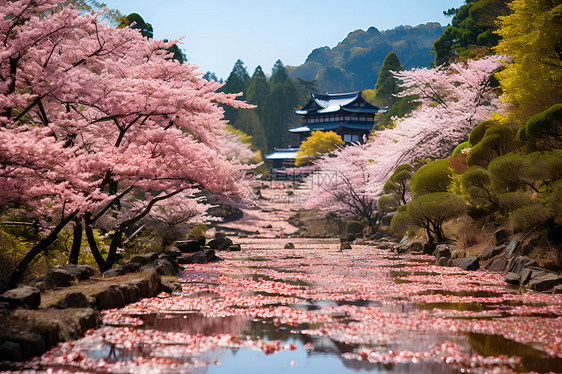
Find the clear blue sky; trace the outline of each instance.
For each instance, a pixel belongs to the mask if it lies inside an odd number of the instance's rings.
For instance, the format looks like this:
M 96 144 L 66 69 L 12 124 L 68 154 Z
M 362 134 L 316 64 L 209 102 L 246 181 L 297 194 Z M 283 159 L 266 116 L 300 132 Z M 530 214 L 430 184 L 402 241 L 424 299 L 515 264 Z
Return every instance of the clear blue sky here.
M 275 61 L 280 58 L 285 65 L 301 65 L 314 48 L 325 46 L 333 47 L 349 33 L 358 29 L 367 30 L 371 25 L 382 31 L 401 25 L 417 25 L 428 22 L 438 22 L 445 26 L 451 19 L 443 16 L 443 11 L 464 4 L 463 0 L 249 0 L 106 0 L 108 7 L 118 9 L 125 15 L 134 12 L 139 13 L 154 29 L 155 39 L 174 39 L 184 37 L 181 47 L 186 54 L 190 63 L 198 65 L 202 71 L 214 71 L 219 78 L 227 78 L 236 60 L 241 58 L 251 76 L 257 64 L 261 66 L 268 75 Z

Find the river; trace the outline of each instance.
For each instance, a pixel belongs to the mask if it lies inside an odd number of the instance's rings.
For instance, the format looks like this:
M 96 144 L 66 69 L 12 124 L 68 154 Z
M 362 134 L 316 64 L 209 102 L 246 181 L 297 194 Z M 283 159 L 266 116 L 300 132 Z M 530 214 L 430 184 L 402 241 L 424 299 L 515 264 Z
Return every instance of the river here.
M 562 296 L 525 292 L 505 284 L 502 275 L 480 271 L 468 272 L 455 268 L 434 266 L 434 257 L 422 255 L 399 255 L 371 246 L 354 245 L 352 250 L 340 251 L 338 241 L 318 239 L 293 239 L 296 249 L 283 249 L 288 239 L 240 239 L 243 250 L 239 252 L 219 252 L 223 261 L 201 265 L 186 265 L 178 277 L 183 289 L 181 293 L 142 300 L 118 310 L 104 311 L 104 325 L 79 340 L 62 344 L 26 364 L 27 372 L 194 373 L 269 373 L 471 373 L 562 372 Z

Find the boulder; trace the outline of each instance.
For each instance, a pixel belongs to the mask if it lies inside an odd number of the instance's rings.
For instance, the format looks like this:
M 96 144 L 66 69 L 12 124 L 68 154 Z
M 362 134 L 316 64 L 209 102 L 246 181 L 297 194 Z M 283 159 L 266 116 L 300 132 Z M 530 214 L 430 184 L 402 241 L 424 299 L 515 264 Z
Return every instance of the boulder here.
M 435 243 L 425 243 L 423 247 L 423 253 L 426 254 L 430 255 L 433 254 L 436 248 L 437 244 Z
M 55 286 L 52 281 L 50 277 L 46 275 L 37 278 L 30 282 L 29 285 L 30 286 L 38 288 L 41 292 L 45 292 L 47 290 L 54 288 Z
M 110 309 L 123 307 L 125 304 L 125 297 L 120 289 L 118 285 L 113 285 L 102 291 L 95 296 L 96 300 L 96 305 L 98 310 Z
M 215 239 L 224 239 L 226 238 L 226 234 L 223 232 L 219 232 L 217 231 L 214 236 Z
M 524 256 L 519 256 L 511 259 L 510 260 L 508 264 L 508 272 L 512 272 L 515 273 L 520 274 L 523 269 L 527 267 L 537 266 L 536 262 L 532 259 L 528 257 Z
M 490 272 L 493 272 L 500 273 L 504 271 L 507 265 L 508 261 L 506 257 L 505 256 L 502 256 L 495 258 L 486 266 L 486 270 Z
M 506 251 L 506 256 L 509 258 L 511 258 L 515 253 L 518 249 L 520 244 L 520 240 L 516 238 L 514 239 L 512 239 L 507 246 Z
M 162 277 L 161 280 L 161 285 L 160 292 L 172 293 L 175 292 L 180 292 L 182 291 L 182 287 L 180 283 L 173 277 Z
M 230 251 L 241 251 L 241 245 L 239 244 L 234 244 L 228 247 L 229 252 Z
M 159 259 L 154 262 L 154 266 L 158 273 L 161 275 L 169 276 L 177 273 L 177 271 L 173 264 L 168 260 L 166 259 Z
M 497 246 L 503 244 L 508 241 L 509 236 L 509 232 L 505 229 L 502 228 L 495 231 L 493 237 L 493 246 Z
M 66 271 L 72 274 L 77 281 L 84 280 L 88 279 L 95 274 L 95 270 L 92 267 L 85 265 L 68 264 L 60 267 L 58 268 Z
M 208 262 L 212 261 L 216 258 L 216 254 L 215 250 L 211 249 L 204 251 L 206 257 Z
M 440 266 L 449 266 L 449 264 L 450 258 L 444 257 L 440 257 L 439 259 L 438 257 L 437 264 Z
M 351 244 L 349 242 L 345 241 L 346 242 L 341 243 L 340 248 L 340 250 L 345 250 L 352 249 Z
M 208 245 L 211 249 L 220 250 L 227 250 L 233 243 L 231 239 L 226 237 L 224 238 L 216 238 L 212 240 L 208 243 Z
M 562 294 L 562 284 L 560 284 L 556 286 L 553 289 L 553 293 L 556 294 Z
M 55 303 L 55 308 L 61 309 L 74 308 L 87 308 L 90 304 L 88 299 L 83 293 L 79 292 L 72 292 L 68 294 L 61 300 L 56 304 Z
M 412 242 L 409 246 L 409 250 L 413 252 L 422 252 L 423 250 L 423 244 L 420 242 Z
M 448 245 L 446 244 L 438 244 L 435 248 L 433 255 L 436 259 L 443 257 L 447 258 L 451 258 L 451 253 Z
M 544 292 L 552 289 L 556 286 L 560 284 L 560 277 L 556 274 L 550 273 L 546 271 L 538 275 L 530 280 L 527 286 L 533 290 Z
M 485 260 L 489 259 L 498 255 L 504 251 L 506 247 L 507 246 L 502 245 L 500 246 L 489 246 L 485 248 L 482 252 L 480 256 L 480 259 Z
M 7 291 L 0 296 L 0 301 L 7 302 L 11 308 L 22 307 L 28 309 L 37 309 L 41 302 L 40 291 L 38 288 L 29 286 L 23 286 L 18 288 L 12 289 Z
M 184 254 L 176 247 L 171 247 L 166 253 L 175 258 L 179 257 Z
M 127 273 L 138 272 L 139 272 L 142 266 L 139 262 L 128 262 L 122 265 L 123 270 Z
M 175 246 L 183 253 L 193 253 L 201 250 L 201 246 L 198 240 L 187 240 L 185 241 L 177 241 L 175 242 Z
M 46 275 L 49 277 L 52 284 L 57 287 L 68 287 L 75 279 L 74 275 L 70 271 L 60 268 L 53 268 L 48 271 Z
M 392 243 L 386 242 L 380 242 L 376 244 L 377 248 L 382 249 L 389 249 L 393 248 L 394 245 Z
M 110 269 L 102 273 L 102 275 L 104 278 L 108 278 L 120 276 L 126 274 L 126 272 L 124 268 L 122 267 L 118 267 L 116 268 Z
M 142 265 L 144 265 L 148 264 L 153 261 L 150 258 L 143 255 L 138 255 L 131 258 L 130 262 L 138 263 Z
M 409 250 L 409 246 L 408 246 L 404 244 L 398 244 L 400 245 L 395 245 L 393 248 L 394 252 L 401 254 L 406 252 Z
M 504 280 L 505 282 L 511 285 L 518 285 L 520 282 L 520 278 L 519 274 L 513 272 L 509 272 L 505 275 Z
M 531 267 L 526 267 L 521 270 L 520 275 L 520 285 L 524 285 L 528 283 L 532 280 L 543 275 L 548 272 L 546 270 L 539 267 L 533 266 L 529 266 Z
M 150 252 L 143 255 L 149 259 L 149 261 L 153 261 L 157 260 L 160 253 L 156 252 Z
M 0 345 L 0 361 L 10 361 L 14 362 L 23 360 L 22 352 L 20 344 L 16 342 L 8 340 L 4 340 Z
M 345 241 L 350 242 L 350 243 L 356 240 L 358 235 L 360 235 L 357 233 L 346 233 L 345 237 Z
M 480 268 L 479 261 L 478 257 L 467 257 L 462 259 L 460 263 L 459 262 L 458 267 L 464 270 L 473 271 L 477 270 Z
M 284 249 L 295 249 L 295 245 L 291 242 L 289 242 L 285 244 Z
M 129 282 L 129 284 L 137 289 L 138 289 L 139 299 L 142 298 L 147 298 L 153 296 L 150 289 L 149 280 L 144 278 L 135 278 Z

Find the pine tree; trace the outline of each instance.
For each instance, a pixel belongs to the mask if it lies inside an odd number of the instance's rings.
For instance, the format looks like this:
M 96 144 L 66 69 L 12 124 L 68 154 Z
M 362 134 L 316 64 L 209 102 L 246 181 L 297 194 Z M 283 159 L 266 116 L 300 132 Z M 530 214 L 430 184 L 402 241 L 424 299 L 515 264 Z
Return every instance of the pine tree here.
M 397 98 L 392 95 L 397 93 L 399 89 L 396 78 L 393 76 L 392 72 L 397 72 L 403 70 L 403 67 L 396 53 L 390 52 L 385 58 L 381 67 L 375 87 L 375 95 L 377 102 L 380 106 L 390 106 L 396 102 Z
M 270 93 L 269 83 L 260 65 L 255 70 L 253 75 L 250 79 L 247 91 L 247 102 L 254 105 L 257 105 L 257 114 L 261 122 L 263 123 L 264 117 L 264 108 Z
M 263 153 L 267 150 L 267 143 L 263 126 L 261 122 L 255 109 L 238 109 L 238 114 L 233 126 L 238 129 L 251 136 L 253 145 Z
M 272 150 L 274 147 L 287 146 L 290 140 L 289 135 L 288 128 L 296 124 L 297 119 L 293 111 L 298 106 L 299 100 L 299 93 L 293 81 L 287 77 L 285 81 L 272 84 L 270 79 L 270 94 L 264 108 L 264 128 L 269 150 Z
M 235 64 L 231 73 L 226 81 L 224 85 L 218 92 L 231 93 L 242 93 L 238 100 L 246 101 L 246 92 L 248 85 L 250 79 L 246 69 L 243 62 L 239 59 L 238 59 Z M 236 122 L 237 110 L 231 107 L 224 107 L 225 112 L 224 117 L 231 123 Z
M 281 60 L 277 60 L 274 65 L 273 69 L 272 70 L 272 75 L 270 81 L 270 85 L 273 85 L 278 83 L 282 83 L 289 79 L 288 75 L 284 66 Z

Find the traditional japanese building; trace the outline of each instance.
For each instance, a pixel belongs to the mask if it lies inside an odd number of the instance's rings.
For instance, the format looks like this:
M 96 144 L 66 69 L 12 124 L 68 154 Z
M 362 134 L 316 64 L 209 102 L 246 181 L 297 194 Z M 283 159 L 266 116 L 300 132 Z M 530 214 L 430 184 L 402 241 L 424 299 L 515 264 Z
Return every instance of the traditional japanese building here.
M 299 135 L 299 145 L 310 136 L 312 131 L 333 131 L 340 135 L 343 141 L 347 144 L 358 142 L 363 142 L 364 137 L 370 133 L 374 124 L 375 114 L 387 112 L 388 107 L 380 108 L 372 105 L 363 99 L 360 91 L 348 93 L 330 94 L 312 93 L 310 101 L 302 108 L 294 111 L 303 118 L 303 126 L 289 129 L 289 132 Z M 298 148 L 276 148 L 274 152 L 264 158 L 272 161 L 274 169 L 281 169 L 294 165 Z
M 312 131 L 333 131 L 340 135 L 346 144 L 363 141 L 363 137 L 369 134 L 374 124 L 375 114 L 387 112 L 388 108 L 379 108 L 370 104 L 363 99 L 359 90 L 358 92 L 331 94 L 321 94 L 313 93 L 309 102 L 301 109 L 295 110 L 295 114 L 303 116 L 303 126 L 295 128 L 289 129 L 290 132 L 300 135 L 300 142 L 306 140 Z

